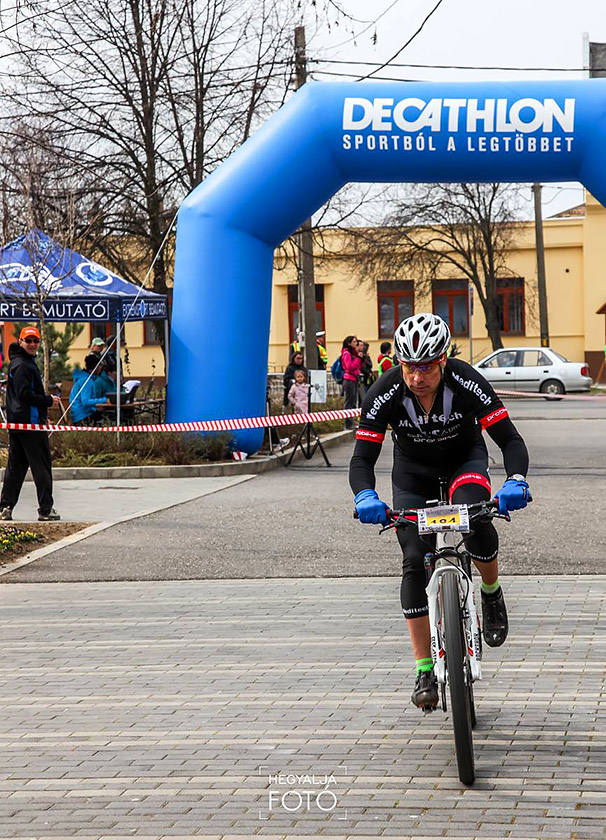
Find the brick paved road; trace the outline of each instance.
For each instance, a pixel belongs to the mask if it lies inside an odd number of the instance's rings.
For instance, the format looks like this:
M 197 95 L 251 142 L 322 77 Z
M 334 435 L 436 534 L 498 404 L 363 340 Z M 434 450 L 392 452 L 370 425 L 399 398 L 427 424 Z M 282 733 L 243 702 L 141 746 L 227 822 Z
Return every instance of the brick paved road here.
M 439 712 L 425 719 L 409 705 L 411 670 L 398 602 L 398 579 L 316 579 L 11 585 L 0 589 L 3 656 L 0 668 L 0 838 L 236 836 L 442 837 L 588 840 L 606 837 L 606 731 L 605 727 L 606 577 L 551 577 L 545 579 L 518 577 L 506 581 L 514 636 L 501 651 L 489 651 L 478 699 L 477 760 L 479 779 L 473 790 L 463 790 L 457 780 L 448 718 Z M 315 774 L 315 779 L 283 785 L 269 777 L 280 773 Z M 314 798 L 321 776 L 332 774 L 328 788 L 338 804 L 325 793 L 319 811 Z M 298 795 L 310 789 L 310 813 L 298 806 Z M 269 790 L 279 793 L 269 813 Z

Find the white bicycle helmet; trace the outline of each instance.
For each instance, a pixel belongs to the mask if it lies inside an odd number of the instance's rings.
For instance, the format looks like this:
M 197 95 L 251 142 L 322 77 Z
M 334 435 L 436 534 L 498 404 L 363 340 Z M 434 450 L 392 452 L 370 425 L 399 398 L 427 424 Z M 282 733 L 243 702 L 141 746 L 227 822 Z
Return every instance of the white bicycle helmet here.
M 434 314 L 426 313 L 421 313 L 406 318 L 397 328 L 394 337 L 395 356 L 402 362 L 423 363 L 436 360 L 446 352 L 450 344 L 451 336 L 449 328 L 442 318 Z

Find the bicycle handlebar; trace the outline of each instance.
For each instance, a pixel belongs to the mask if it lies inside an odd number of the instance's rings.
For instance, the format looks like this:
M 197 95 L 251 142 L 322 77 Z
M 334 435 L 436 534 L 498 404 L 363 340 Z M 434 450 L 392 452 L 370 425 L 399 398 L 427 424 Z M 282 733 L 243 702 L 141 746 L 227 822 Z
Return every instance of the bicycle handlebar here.
M 470 520 L 477 518 L 482 515 L 490 516 L 490 518 L 502 518 L 509 519 L 509 516 L 498 513 L 498 502 L 491 500 L 466 505 L 470 516 Z M 402 525 L 416 525 L 416 522 L 409 518 L 415 516 L 418 509 L 403 509 L 397 510 L 391 509 L 387 509 L 387 515 L 392 522 L 397 522 Z M 353 515 L 354 519 L 359 519 L 358 514 L 355 509 Z M 532 497 L 529 493 L 528 498 L 529 503 L 533 501 Z

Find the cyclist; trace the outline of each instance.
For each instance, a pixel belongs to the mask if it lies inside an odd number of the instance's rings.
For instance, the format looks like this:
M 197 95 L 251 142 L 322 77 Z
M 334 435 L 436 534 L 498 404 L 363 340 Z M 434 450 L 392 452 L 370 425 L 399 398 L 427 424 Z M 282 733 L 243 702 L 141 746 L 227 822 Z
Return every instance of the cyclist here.
M 429 499 L 438 498 L 440 476 L 448 476 L 450 498 L 453 504 L 469 504 L 490 499 L 491 488 L 488 470 L 488 452 L 481 432 L 485 430 L 502 450 L 507 479 L 496 495 L 501 513 L 526 507 L 529 492 L 526 477 L 529 462 L 526 445 L 510 419 L 507 410 L 485 378 L 465 361 L 447 357 L 451 331 L 441 317 L 423 312 L 405 319 L 395 331 L 394 344 L 397 364 L 374 383 L 364 399 L 349 476 L 358 516 L 362 523 L 386 524 L 388 505 L 376 494 L 374 469 L 388 425 L 392 430 L 394 453 L 392 480 L 394 509 L 423 507 Z M 403 553 L 401 600 L 418 669 L 411 702 L 420 707 L 437 706 L 438 693 L 432 665 L 424 560 L 427 547 L 414 529 L 398 529 L 398 537 Z M 508 620 L 503 593 L 498 580 L 498 535 L 491 521 L 479 522 L 465 539 L 466 547 L 482 578 L 483 637 L 490 647 L 502 646 L 508 634 Z

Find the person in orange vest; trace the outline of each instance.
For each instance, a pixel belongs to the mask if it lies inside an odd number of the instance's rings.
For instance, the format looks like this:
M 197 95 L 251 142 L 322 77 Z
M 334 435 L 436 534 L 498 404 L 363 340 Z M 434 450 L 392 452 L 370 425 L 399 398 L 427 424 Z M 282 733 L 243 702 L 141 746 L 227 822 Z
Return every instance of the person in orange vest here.
M 379 376 L 381 375 L 393 367 L 393 361 L 391 353 L 392 349 L 391 342 L 385 341 L 380 346 L 380 353 L 378 357 L 378 366 Z

